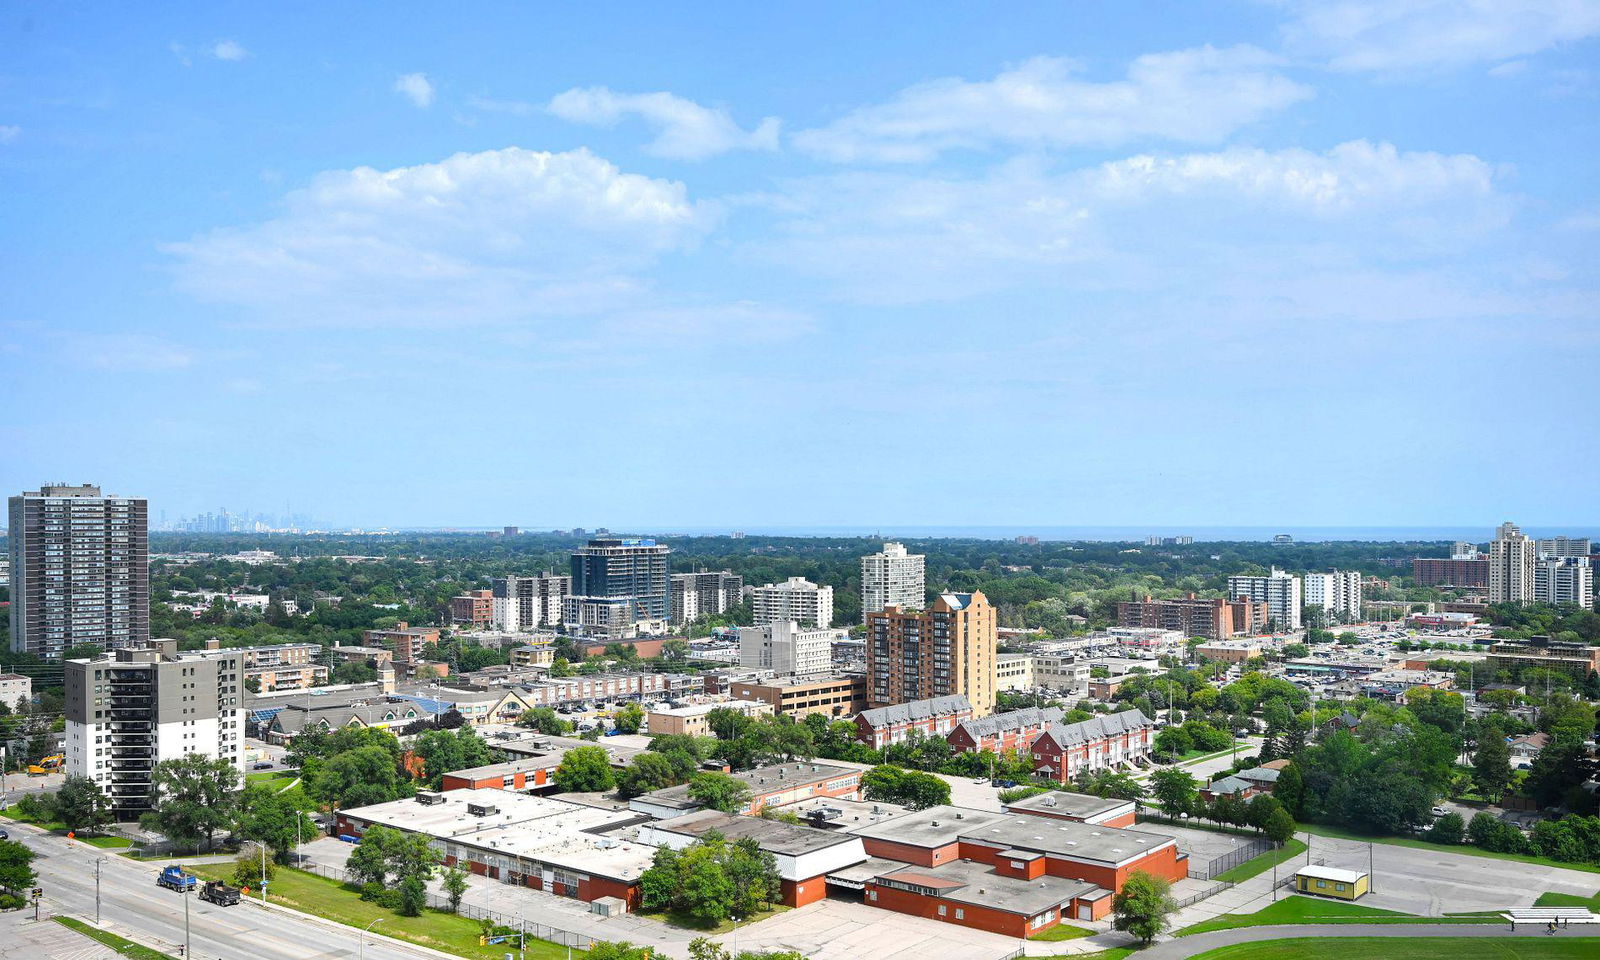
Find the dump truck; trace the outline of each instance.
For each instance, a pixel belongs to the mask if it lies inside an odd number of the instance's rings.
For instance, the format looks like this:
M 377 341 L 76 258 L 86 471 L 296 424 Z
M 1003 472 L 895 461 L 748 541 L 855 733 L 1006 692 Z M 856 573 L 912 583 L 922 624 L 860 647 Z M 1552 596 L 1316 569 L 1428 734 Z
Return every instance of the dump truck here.
M 204 884 L 199 894 L 200 899 L 209 902 L 224 906 L 229 906 L 237 904 L 241 901 L 241 889 L 231 886 L 219 881 L 212 880 Z
M 180 865 L 170 865 L 162 870 L 157 879 L 158 885 L 180 892 L 188 892 L 196 886 L 197 881 L 196 877 L 185 872 Z

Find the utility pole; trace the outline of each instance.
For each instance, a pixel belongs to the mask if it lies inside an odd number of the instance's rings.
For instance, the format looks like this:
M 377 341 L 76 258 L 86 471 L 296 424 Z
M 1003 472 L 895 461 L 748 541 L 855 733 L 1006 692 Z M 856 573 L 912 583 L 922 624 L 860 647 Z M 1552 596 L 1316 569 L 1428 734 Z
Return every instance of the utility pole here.
M 190 888 L 185 887 L 183 891 L 183 898 L 185 906 L 184 921 L 185 939 L 184 958 L 192 957 L 190 927 L 190 910 L 189 906 L 190 896 Z
M 264 842 L 258 841 L 258 846 L 261 852 L 261 898 L 264 907 L 267 902 L 267 888 L 266 863 L 265 859 L 266 845 Z
M 101 903 L 100 892 L 101 866 L 105 862 L 105 858 L 97 858 L 95 865 L 95 919 L 96 926 L 99 926 L 101 921 Z
M 1373 845 L 1370 840 L 1368 843 L 1369 863 L 1369 868 L 1368 872 L 1369 880 L 1369 892 L 1376 892 L 1375 885 L 1375 875 L 1373 867 Z

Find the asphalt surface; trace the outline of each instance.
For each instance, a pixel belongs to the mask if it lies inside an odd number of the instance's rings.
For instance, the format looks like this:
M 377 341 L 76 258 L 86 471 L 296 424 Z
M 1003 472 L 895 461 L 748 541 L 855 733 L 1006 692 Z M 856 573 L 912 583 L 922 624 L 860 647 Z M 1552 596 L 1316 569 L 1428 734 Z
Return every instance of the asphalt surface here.
M 190 955 L 198 960 L 318 960 L 358 956 L 358 929 L 250 902 L 223 908 L 155 885 L 159 863 L 140 863 L 21 824 L 9 825 L 12 839 L 22 841 L 39 855 L 33 863 L 44 893 L 40 914 L 44 919 L 57 914 L 71 915 L 92 923 L 95 919 L 95 861 L 102 858 L 100 889 L 100 927 L 176 956 L 185 942 L 185 903 L 187 899 Z M 368 935 L 362 957 L 375 960 L 434 960 L 445 955 Z M 0 957 L 23 956 L 7 952 L 7 944 L 0 944 Z
M 1522 924 L 1513 932 L 1508 923 L 1492 924 L 1324 924 L 1259 926 L 1199 934 L 1160 942 L 1140 952 L 1138 960 L 1182 960 L 1221 947 L 1238 943 L 1305 938 L 1341 938 L 1345 937 L 1400 938 L 1470 937 L 1474 938 L 1541 937 L 1549 935 L 1543 926 Z M 1556 937 L 1600 937 L 1600 925 L 1575 925 L 1558 931 Z

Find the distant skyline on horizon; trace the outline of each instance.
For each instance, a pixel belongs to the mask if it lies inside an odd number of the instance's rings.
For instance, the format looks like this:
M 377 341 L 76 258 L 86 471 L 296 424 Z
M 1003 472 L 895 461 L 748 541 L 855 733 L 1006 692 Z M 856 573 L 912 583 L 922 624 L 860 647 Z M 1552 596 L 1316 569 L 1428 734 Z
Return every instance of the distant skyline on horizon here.
M 0 375 L 12 414 L 0 422 L 0 483 L 15 493 L 56 477 L 147 497 L 174 519 L 234 503 L 365 528 L 420 521 L 492 527 L 511 516 L 669 517 L 702 528 L 732 517 L 863 526 L 906 515 L 981 527 L 1032 517 L 1213 518 L 1217 525 L 1288 516 L 1332 524 L 1458 527 L 1460 518 L 1586 512 L 1600 458 L 1593 413 L 1600 324 L 1600 0 L 1359 0 L 1028 2 L 993 8 L 955 2 L 563 6 L 487 2 L 460 9 L 401 2 L 380 18 L 359 6 L 176 3 L 0 7 L 0 288 Z

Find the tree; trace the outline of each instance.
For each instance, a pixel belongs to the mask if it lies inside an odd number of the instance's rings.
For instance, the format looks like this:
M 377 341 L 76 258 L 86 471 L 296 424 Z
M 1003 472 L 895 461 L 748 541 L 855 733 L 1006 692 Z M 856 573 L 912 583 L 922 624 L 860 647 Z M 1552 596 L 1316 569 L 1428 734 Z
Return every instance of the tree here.
M 742 711 L 724 707 L 716 707 L 706 714 L 707 726 L 718 739 L 727 741 L 736 739 L 744 730 L 754 722 L 751 717 Z
M 426 905 L 427 888 L 424 881 L 414 876 L 409 876 L 402 879 L 399 884 L 400 900 L 398 911 L 402 916 L 414 917 L 419 916 Z
M 1288 812 L 1280 806 L 1272 812 L 1263 825 L 1262 829 L 1265 835 L 1276 844 L 1281 846 L 1294 835 L 1296 823 Z
M 568 792 L 600 792 L 612 789 L 616 784 L 608 753 L 604 748 L 596 746 L 586 746 L 571 749 L 566 752 L 554 775 L 555 783 L 560 790 Z
M 197 846 L 202 839 L 210 847 L 217 832 L 232 824 L 240 779 L 239 773 L 231 761 L 198 753 L 158 762 L 154 774 L 155 808 L 141 817 L 141 825 L 148 829 L 160 832 L 177 846 Z
M 1175 767 L 1156 771 L 1150 778 L 1153 795 L 1168 816 L 1176 817 L 1182 814 L 1192 812 L 1198 799 L 1196 779 L 1186 771 Z
M 471 728 L 463 727 L 453 730 L 428 730 L 421 733 L 413 741 L 412 752 L 423 761 L 423 777 L 431 789 L 439 789 L 444 774 L 452 771 L 487 765 L 502 755 L 492 749 Z
M 445 871 L 442 883 L 443 888 L 447 896 L 451 912 L 459 912 L 460 904 L 468 886 L 466 874 L 462 871 L 453 867 Z
M 715 771 L 706 771 L 693 775 L 689 780 L 688 796 L 692 801 L 706 808 L 732 813 L 740 810 L 750 802 L 751 795 L 749 787 L 742 781 L 727 774 Z
M 13 896 L 21 896 L 35 884 L 36 872 L 32 869 L 31 864 L 36 855 L 32 850 L 20 842 L 9 840 L 0 840 L 0 889 Z
M 1452 812 L 1444 815 L 1435 820 L 1426 834 L 1426 839 L 1434 843 L 1449 845 L 1459 845 L 1463 840 L 1465 833 L 1465 822 L 1459 813 Z
M 320 830 L 305 814 L 313 807 L 299 786 L 285 791 L 266 784 L 252 784 L 239 796 L 236 830 L 243 838 L 263 843 L 272 849 L 281 864 L 289 864 L 292 851 L 298 842 L 317 839 Z
M 1292 761 L 1281 770 L 1273 791 L 1273 796 L 1277 798 L 1291 818 L 1299 818 L 1305 792 L 1305 785 L 1300 768 Z
M 618 732 L 625 734 L 636 734 L 642 725 L 645 715 L 644 711 L 638 703 L 627 703 L 614 717 L 615 726 Z
M 263 855 L 264 845 L 251 842 L 242 845 L 234 860 L 233 880 L 236 886 L 245 887 L 256 886 L 264 879 L 270 882 L 274 877 L 277 866 L 276 859 L 269 854 Z
M 647 751 L 634 756 L 630 762 L 617 776 L 617 784 L 622 797 L 631 798 L 659 789 L 675 785 L 680 782 L 672 762 L 667 756 Z
M 866 771 L 862 776 L 862 782 L 869 800 L 900 804 L 918 810 L 949 803 L 950 797 L 950 784 L 942 778 L 929 773 L 905 770 L 889 764 L 883 764 Z
M 729 845 L 721 833 L 712 829 L 680 852 L 659 846 L 650 866 L 640 877 L 641 906 L 647 910 L 669 910 L 682 914 L 694 924 L 711 926 L 733 916 L 747 917 L 781 898 L 781 886 L 774 856 L 761 850 L 752 838 Z
M 555 657 L 549 669 L 549 676 L 553 678 L 563 678 L 573 676 L 573 669 L 567 659 L 563 657 Z
M 71 830 L 90 832 L 96 832 L 113 821 L 114 816 L 108 799 L 92 779 L 78 775 L 69 775 L 53 799 L 53 816 Z
M 1114 928 L 1129 933 L 1147 945 L 1167 927 L 1170 915 L 1177 910 L 1176 902 L 1170 895 L 1171 882 L 1142 871 L 1133 871 L 1113 900 Z
M 1474 755 L 1472 781 L 1481 794 L 1492 802 L 1498 801 L 1503 794 L 1512 776 L 1509 747 L 1504 735 L 1498 726 L 1490 724 L 1485 726 L 1479 734 L 1477 751 Z
M 535 729 L 548 736 L 556 736 L 569 733 L 573 725 L 549 707 L 537 707 L 525 711 L 517 718 L 516 726 Z
M 414 794 L 408 776 L 403 780 L 397 765 L 397 753 L 382 746 L 363 746 L 339 753 L 314 768 L 306 783 L 306 792 L 315 800 L 327 807 L 353 807 L 382 803 Z
M 366 830 L 347 859 L 345 869 L 357 885 L 375 884 L 383 885 L 389 872 L 387 848 L 390 844 L 389 836 L 396 832 L 384 826 L 373 825 Z

